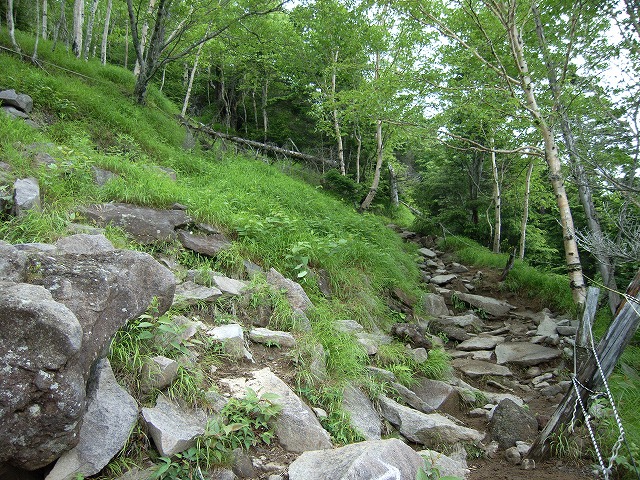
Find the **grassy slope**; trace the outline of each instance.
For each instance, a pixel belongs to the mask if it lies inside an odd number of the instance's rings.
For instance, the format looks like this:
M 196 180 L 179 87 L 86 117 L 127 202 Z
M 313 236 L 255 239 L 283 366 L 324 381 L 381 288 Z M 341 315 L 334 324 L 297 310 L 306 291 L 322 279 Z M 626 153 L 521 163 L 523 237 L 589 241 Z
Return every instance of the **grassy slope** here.
M 222 151 L 186 152 L 180 147 L 185 133 L 173 119 L 179 110 L 154 89 L 150 90 L 148 108 L 138 108 L 130 99 L 133 81 L 129 72 L 114 66 L 103 67 L 94 61 L 80 63 L 60 49 L 53 55 L 47 42 L 40 44 L 42 60 L 78 72 L 80 77 L 43 62 L 41 69 L 0 53 L 0 86 L 32 95 L 37 117 L 54 121 L 40 131 L 0 116 L 0 159 L 13 165 L 16 175 L 38 177 L 43 190 L 44 212 L 0 223 L 0 238 L 13 242 L 50 241 L 66 233 L 66 225 L 77 205 L 91 202 L 124 201 L 160 207 L 179 202 L 189 206 L 189 213 L 199 220 L 217 224 L 236 240 L 233 249 L 213 267 L 234 270 L 242 258 L 249 258 L 265 267 L 274 267 L 293 277 L 306 270 L 306 263 L 314 269 L 323 268 L 330 273 L 336 297 L 330 301 L 322 298 L 311 275 L 300 279 L 318 307 L 315 317 L 316 332 L 332 355 L 333 371 L 357 375 L 364 360 L 360 352 L 339 352 L 343 339 L 331 329 L 332 318 L 353 318 L 366 324 L 391 322 L 395 319 L 380 297 L 390 287 L 402 287 L 406 292 L 419 293 L 418 274 L 411 246 L 404 245 L 377 216 L 356 214 L 353 210 L 310 185 L 283 175 L 277 167 Z M 548 295 L 549 303 L 565 309 L 569 304 L 558 296 L 564 281 L 557 277 L 549 278 L 518 264 L 511 277 L 518 279 L 509 288 Z M 638 385 L 622 372 L 616 374 L 614 386 L 631 440 L 639 444 L 640 427 L 637 423 Z M 33 143 L 52 144 L 47 150 L 58 160 L 59 167 L 33 169 L 30 159 L 24 154 L 25 146 Z M 94 186 L 91 170 L 93 164 L 114 171 L 121 177 L 102 188 Z M 464 262 L 504 266 L 504 258 L 486 258 L 474 248 L 461 253 Z M 169 166 L 178 172 L 178 181 L 173 183 L 154 166 Z M 625 362 L 638 369 L 637 348 L 625 353 Z M 122 246 L 125 240 L 112 229 L 108 235 Z M 30 38 L 19 36 L 18 41 L 29 51 Z M 0 33 L 0 43 L 7 45 L 6 39 Z

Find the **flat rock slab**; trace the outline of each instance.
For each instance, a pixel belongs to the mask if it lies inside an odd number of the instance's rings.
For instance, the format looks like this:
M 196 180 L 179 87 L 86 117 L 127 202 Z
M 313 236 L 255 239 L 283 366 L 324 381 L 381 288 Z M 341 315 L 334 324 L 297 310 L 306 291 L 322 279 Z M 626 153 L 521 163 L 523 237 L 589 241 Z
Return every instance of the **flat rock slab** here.
M 95 474 L 102 470 L 117 453 L 123 448 L 127 441 L 130 433 L 138 418 L 138 405 L 128 392 L 117 383 L 108 360 L 103 358 L 97 364 L 95 377 L 90 385 L 90 391 L 88 397 L 88 405 L 79 434 L 80 439 L 78 444 L 59 459 L 45 480 L 74 480 L 80 475 L 87 477 Z
M 500 336 L 496 336 L 488 335 L 484 336 L 480 334 L 479 336 L 471 338 L 457 345 L 456 349 L 463 351 L 490 350 L 495 348 L 499 344 L 505 342 L 505 338 Z
M 387 439 L 356 443 L 332 450 L 305 452 L 289 466 L 289 480 L 404 480 L 414 480 L 418 472 L 424 465 L 424 461 L 422 457 L 399 439 Z
M 177 285 L 175 291 L 174 304 L 181 305 L 195 305 L 201 302 L 210 303 L 214 302 L 223 295 L 222 293 L 218 288 L 202 286 L 190 281 L 186 281 L 181 284 Z
M 450 316 L 445 316 L 438 320 L 439 323 L 448 325 L 452 325 L 463 328 L 467 331 L 481 331 L 484 326 L 483 321 L 479 317 L 472 313 L 469 313 L 464 315 Z
M 442 275 L 437 275 L 432 277 L 430 281 L 430 283 L 441 286 L 446 284 L 452 281 L 457 278 L 457 275 L 453 274 L 440 274 Z
M 449 315 L 449 311 L 444 298 L 440 295 L 435 294 L 431 293 L 426 293 L 421 300 L 423 310 L 425 314 L 432 317 L 437 317 Z
M 15 216 L 24 216 L 29 210 L 41 211 L 40 187 L 37 179 L 29 177 L 31 178 L 17 179 L 14 183 L 13 208 Z
M 496 365 L 496 364 L 480 360 L 476 360 L 465 358 L 460 358 L 452 361 L 452 365 L 457 369 L 461 371 L 470 377 L 478 377 L 487 375 L 490 376 L 511 376 L 512 374 L 509 368 L 502 365 Z
M 137 241 L 144 244 L 149 244 L 159 241 L 171 240 L 176 238 L 176 229 L 185 226 L 191 221 L 183 210 L 161 210 L 120 203 L 108 203 L 106 204 L 91 205 L 81 209 L 80 213 L 95 223 L 101 226 L 113 225 L 120 227 Z
M 255 343 L 264 344 L 270 346 L 284 347 L 291 348 L 298 344 L 292 334 L 288 332 L 276 331 L 261 327 L 252 329 L 249 333 L 249 339 Z
M 429 259 L 433 259 L 437 257 L 437 254 L 433 251 L 425 247 L 426 248 L 419 248 L 418 253 L 424 257 Z
M 380 396 L 378 400 L 384 417 L 399 430 L 404 437 L 413 442 L 430 447 L 434 447 L 443 443 L 450 444 L 461 442 L 477 442 L 482 440 L 486 434 L 473 429 L 458 425 L 444 416 L 436 413 L 426 414 L 400 404 L 384 396 Z
M 238 324 L 226 324 L 207 331 L 207 335 L 211 336 L 213 340 L 223 344 L 223 346 L 225 353 L 235 358 L 241 359 L 244 358 L 253 362 L 253 358 L 250 352 L 246 349 L 242 326 Z
M 435 410 L 439 409 L 444 404 L 451 399 L 457 399 L 457 392 L 452 386 L 444 382 L 425 378 L 421 378 L 415 384 L 411 386 L 411 390 L 421 399 Z
M 488 297 L 459 292 L 457 294 L 458 298 L 476 308 L 481 309 L 491 315 L 497 317 L 505 316 L 515 307 L 507 302 Z
M 281 446 L 287 451 L 300 453 L 305 451 L 331 449 L 332 446 L 329 433 L 322 427 L 312 410 L 279 378 L 267 368 L 253 372 L 253 379 L 248 381 L 246 386 L 254 389 L 259 396 L 267 392 L 276 394 L 280 397 L 274 401 L 283 407 L 274 423 L 275 432 Z
M 231 243 L 223 234 L 194 234 L 188 231 L 180 230 L 177 234 L 178 239 L 184 247 L 188 249 L 209 257 L 214 257 L 221 251 L 230 247 Z
M 230 278 L 224 276 L 214 275 L 213 277 L 213 281 L 216 287 L 224 294 L 233 296 L 237 296 L 242 295 L 243 291 L 248 287 L 247 283 L 243 281 Z
M 429 467 L 433 468 L 433 467 L 437 468 L 440 477 L 444 477 L 448 476 L 455 477 L 462 479 L 466 479 L 471 472 L 467 464 L 466 460 L 462 459 L 459 460 L 443 454 L 443 453 L 432 450 L 425 450 L 417 452 L 426 460 L 428 465 L 426 471 L 430 471 Z
M 498 364 L 502 365 L 508 363 L 519 365 L 531 366 L 550 361 L 560 357 L 563 351 L 557 349 L 546 347 L 528 342 L 511 342 L 501 344 L 496 347 L 495 352 Z

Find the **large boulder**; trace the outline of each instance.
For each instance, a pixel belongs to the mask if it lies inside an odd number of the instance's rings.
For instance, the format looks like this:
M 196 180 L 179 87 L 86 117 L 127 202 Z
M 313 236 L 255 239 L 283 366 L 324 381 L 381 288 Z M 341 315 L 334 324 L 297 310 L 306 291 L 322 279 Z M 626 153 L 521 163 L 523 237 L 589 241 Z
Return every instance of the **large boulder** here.
M 404 437 L 413 442 L 431 447 L 444 443 L 453 444 L 460 442 L 478 442 L 484 438 L 484 434 L 476 430 L 458 425 L 444 416 L 435 413 L 426 414 L 400 404 L 384 396 L 379 396 L 379 402 L 383 416 L 393 425 L 397 428 Z
M 398 439 L 388 439 L 363 442 L 347 445 L 338 449 L 306 452 L 296 459 L 289 467 L 289 480 L 337 480 L 341 479 L 358 480 L 384 479 L 411 480 L 415 479 L 418 472 L 425 464 L 423 458 L 407 445 Z
M 31 112 L 33 108 L 33 99 L 29 95 L 25 94 L 17 93 L 12 89 L 0 91 L 0 105 L 13 107 L 27 114 Z
M 87 254 L 68 253 L 57 255 L 38 253 L 30 254 L 27 263 L 28 280 L 32 283 L 41 285 L 48 289 L 55 300 L 65 305 L 75 314 L 83 330 L 83 338 L 79 361 L 86 373 L 98 357 L 105 354 L 110 340 L 117 330 L 133 319 L 144 313 L 155 300 L 160 315 L 171 307 L 175 286 L 175 277 L 171 272 L 146 253 L 126 250 L 114 250 Z
M 21 216 L 26 215 L 28 211 L 32 210 L 37 211 L 41 210 L 40 188 L 37 179 L 33 178 L 26 178 L 24 179 L 18 179 L 14 182 L 13 207 L 13 213 L 17 216 Z
M 179 406 L 164 396 L 160 394 L 154 408 L 142 408 L 142 417 L 160 455 L 169 457 L 181 452 L 195 445 L 197 437 L 205 433 L 206 416 L 182 410 Z
M 100 226 L 112 225 L 120 227 L 137 241 L 144 244 L 149 244 L 159 241 L 171 240 L 176 238 L 176 229 L 185 226 L 191 221 L 183 210 L 161 210 L 120 203 L 106 203 L 108 204 L 92 205 L 81 209 L 80 213 Z
M 379 440 L 381 437 L 381 422 L 378 414 L 368 396 L 364 394 L 360 388 L 349 385 L 343 390 L 343 396 L 342 409 L 349 413 L 351 426 L 359 432 L 367 440 Z
M 0 317 L 2 324 L 0 331 L 0 422 L 0 463 L 7 462 L 27 470 L 34 470 L 49 464 L 77 443 L 79 425 L 85 404 L 84 371 L 77 362 L 82 347 L 83 331 L 79 321 L 71 310 L 53 299 L 51 293 L 40 286 L 17 283 L 0 283 Z
M 294 310 L 302 310 L 303 312 L 314 306 L 301 285 L 294 281 L 286 278 L 272 267 L 267 274 L 267 281 L 276 288 L 285 290 L 287 299 Z
M 253 389 L 260 395 L 267 393 L 276 393 L 280 397 L 274 401 L 283 407 L 274 423 L 275 432 L 281 446 L 289 452 L 302 452 L 312 450 L 330 449 L 332 446 L 329 434 L 321 425 L 312 410 L 279 378 L 267 368 L 253 372 L 253 379 L 247 382 L 247 386 Z
M 422 307 L 426 315 L 433 317 L 445 316 L 449 314 L 449 311 L 444 298 L 440 295 L 432 293 L 426 293 L 422 298 Z
M 0 281 L 4 281 L 21 282 L 25 280 L 26 276 L 26 261 L 27 257 L 25 253 L 20 251 L 12 245 L 2 241 L 0 241 Z
M 138 405 L 131 395 L 117 383 L 108 360 L 103 358 L 96 365 L 94 375 L 89 385 L 87 401 L 88 405 L 79 434 L 79 443 L 71 450 L 65 453 L 56 463 L 54 467 L 45 480 L 75 480 L 79 475 L 90 476 L 98 473 L 123 448 L 138 417 Z
M 219 252 L 230 247 L 231 243 L 223 234 L 195 234 L 182 230 L 177 233 L 178 239 L 184 247 L 195 252 L 211 257 L 215 257 Z
M 508 342 L 496 346 L 495 351 L 498 364 L 512 363 L 518 365 L 531 366 L 550 361 L 558 358 L 562 355 L 562 351 L 554 348 L 546 347 L 528 342 Z
M 506 449 L 510 447 L 515 446 L 517 441 L 531 441 L 536 437 L 538 430 L 538 423 L 536 419 L 529 411 L 518 405 L 510 399 L 503 399 L 497 406 L 494 411 L 489 424 L 489 431 L 493 440 L 497 441 L 501 449 Z

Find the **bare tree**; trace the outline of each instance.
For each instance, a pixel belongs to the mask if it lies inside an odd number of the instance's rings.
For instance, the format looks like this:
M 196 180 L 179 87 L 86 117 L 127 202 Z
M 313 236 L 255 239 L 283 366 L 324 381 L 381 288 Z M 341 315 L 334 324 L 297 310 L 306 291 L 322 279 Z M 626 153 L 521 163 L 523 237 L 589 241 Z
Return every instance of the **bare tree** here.
M 104 27 L 103 32 L 101 46 L 101 61 L 102 65 L 106 65 L 107 49 L 107 44 L 109 31 L 110 21 L 112 6 L 112 0 L 108 0 L 105 15 Z
M 90 46 L 92 41 L 93 32 L 93 28 L 94 22 L 99 0 L 93 0 L 91 6 L 89 18 L 87 25 L 83 51 L 82 56 L 85 61 L 89 60 L 88 59 Z
M 74 53 L 79 59 L 82 53 L 83 43 L 84 17 L 84 0 L 75 0 L 74 7 L 73 32 L 73 40 L 72 49 Z
M 7 5 L 6 16 L 7 26 L 12 44 L 13 48 L 18 52 L 22 52 L 15 38 L 15 27 L 13 7 L 13 0 L 7 0 Z

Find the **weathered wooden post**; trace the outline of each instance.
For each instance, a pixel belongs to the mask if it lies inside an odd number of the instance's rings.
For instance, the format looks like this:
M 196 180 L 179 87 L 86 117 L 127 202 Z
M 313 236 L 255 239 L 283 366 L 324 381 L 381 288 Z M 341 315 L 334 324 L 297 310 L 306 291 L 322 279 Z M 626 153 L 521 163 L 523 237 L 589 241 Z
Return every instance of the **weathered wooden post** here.
M 541 433 L 533 444 L 528 454 L 528 458 L 539 459 L 546 457 L 549 449 L 548 441 L 564 425 L 568 424 L 572 419 L 574 412 L 574 406 L 579 396 L 587 409 L 589 404 L 589 390 L 597 390 L 603 385 L 604 379 L 609 377 L 617 363 L 625 348 L 635 333 L 640 323 L 640 269 L 629 287 L 623 301 L 619 307 L 615 317 L 606 333 L 596 347 L 596 353 L 599 360 L 602 372 L 599 371 L 597 360 L 592 354 L 581 364 L 577 365 L 578 369 L 576 376 L 578 382 L 586 387 L 577 392 L 574 388 L 570 389 L 565 396 Z

